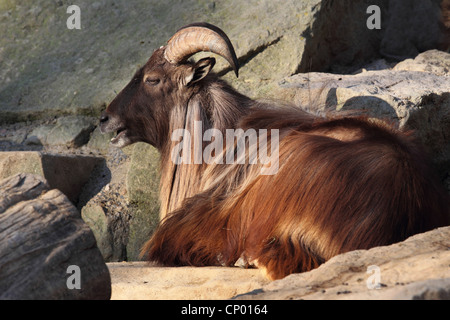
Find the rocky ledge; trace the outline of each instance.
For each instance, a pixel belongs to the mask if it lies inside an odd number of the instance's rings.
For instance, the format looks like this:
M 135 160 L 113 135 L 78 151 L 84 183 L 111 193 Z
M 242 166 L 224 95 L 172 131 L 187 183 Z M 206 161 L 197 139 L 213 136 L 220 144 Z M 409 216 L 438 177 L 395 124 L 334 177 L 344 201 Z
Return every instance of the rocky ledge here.
M 112 279 L 112 299 L 122 300 L 135 299 L 150 299 L 154 300 L 175 299 L 189 300 L 202 299 L 277 300 L 312 299 L 450 299 L 450 227 L 445 227 L 411 237 L 403 242 L 388 246 L 350 252 L 336 256 L 315 270 L 301 274 L 293 274 L 281 280 L 269 282 L 258 269 L 212 267 L 199 268 L 191 267 L 165 268 L 143 262 L 107 263 Z

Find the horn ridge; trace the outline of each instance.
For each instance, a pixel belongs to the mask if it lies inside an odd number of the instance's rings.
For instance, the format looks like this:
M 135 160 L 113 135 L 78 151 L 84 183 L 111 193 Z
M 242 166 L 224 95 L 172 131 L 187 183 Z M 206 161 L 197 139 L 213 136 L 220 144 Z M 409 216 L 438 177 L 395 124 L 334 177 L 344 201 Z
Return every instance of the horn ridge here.
M 230 40 L 223 30 L 211 24 L 204 22 L 197 22 L 185 26 L 178 30 L 169 40 L 164 53 L 166 60 L 171 63 L 176 64 L 184 61 L 194 54 L 203 51 L 216 53 L 226 59 L 233 69 L 238 78 L 239 64 L 232 44 Z

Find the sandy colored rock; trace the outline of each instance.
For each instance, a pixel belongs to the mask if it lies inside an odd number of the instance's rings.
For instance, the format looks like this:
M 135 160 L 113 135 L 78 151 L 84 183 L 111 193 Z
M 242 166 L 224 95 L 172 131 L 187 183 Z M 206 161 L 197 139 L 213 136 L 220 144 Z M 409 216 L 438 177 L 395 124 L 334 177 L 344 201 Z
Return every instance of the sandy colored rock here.
M 338 111 L 356 110 L 358 113 L 365 112 L 370 116 L 398 122 L 401 128 L 406 125 L 412 113 L 420 111 L 422 101 L 429 96 L 434 95 L 446 96 L 450 84 L 450 77 L 442 76 L 426 72 L 399 70 L 381 70 L 377 71 L 368 71 L 353 75 L 317 73 L 298 74 L 280 81 L 280 86 L 292 95 L 295 95 L 294 102 L 299 105 L 303 105 L 311 108 L 315 111 L 322 111 L 334 108 Z M 446 109 L 447 105 L 443 103 L 440 108 Z
M 83 188 L 78 205 L 82 217 L 92 230 L 97 241 L 97 244 L 106 262 L 107 261 L 121 261 L 128 260 L 126 247 L 128 242 L 130 210 L 126 185 L 127 174 L 130 162 L 129 158 L 121 149 L 109 148 L 105 161 L 95 168 L 91 173 L 88 181 Z
M 131 299 L 158 299 L 162 300 L 177 299 L 233 299 L 256 300 L 273 299 L 277 300 L 308 299 L 450 299 L 450 227 L 444 227 L 411 237 L 404 241 L 393 245 L 373 248 L 369 250 L 358 250 L 338 255 L 314 270 L 300 274 L 293 274 L 283 279 L 271 282 L 265 278 L 260 270 L 218 267 L 161 267 L 144 262 L 107 263 L 112 279 L 112 299 L 120 300 Z
M 259 288 L 269 282 L 258 269 L 248 269 L 217 267 L 204 267 L 200 268 L 192 267 L 178 267 L 168 268 L 151 265 L 146 262 L 124 262 L 122 263 L 107 263 L 111 275 L 112 283 L 112 300 L 168 300 L 172 299 L 189 300 L 206 299 L 210 300 L 229 299 L 236 295 L 248 292 Z
M 450 54 L 443 51 L 435 50 L 430 50 L 418 55 L 418 56 L 413 59 L 407 59 L 401 62 L 394 66 L 393 70 L 404 70 L 426 72 L 438 75 L 450 77 Z
M 241 299 L 450 299 L 450 227 L 445 227 L 411 237 L 402 242 L 388 246 L 373 248 L 369 250 L 359 250 L 346 253 L 334 257 L 318 268 L 307 273 L 291 275 L 281 280 L 275 281 L 265 286 L 259 291 L 237 297 Z M 379 279 L 374 275 L 378 271 Z

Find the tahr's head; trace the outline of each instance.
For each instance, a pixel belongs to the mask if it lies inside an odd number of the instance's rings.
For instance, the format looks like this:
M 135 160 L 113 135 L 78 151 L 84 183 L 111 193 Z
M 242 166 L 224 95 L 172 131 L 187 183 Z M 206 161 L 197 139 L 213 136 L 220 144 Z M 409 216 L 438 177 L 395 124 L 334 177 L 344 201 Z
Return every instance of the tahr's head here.
M 195 63 L 186 60 L 197 52 L 206 51 L 216 53 L 228 61 L 238 77 L 238 61 L 233 47 L 228 37 L 221 29 L 206 23 L 195 23 L 181 28 L 169 41 L 167 45 L 156 50 L 145 65 L 136 72 L 132 79 L 110 104 L 102 114 L 100 120 L 100 128 L 102 133 L 117 132 L 116 136 L 111 140 L 112 145 L 121 148 L 139 141 L 146 142 L 160 149 L 164 139 L 168 136 L 170 113 L 174 106 L 185 106 L 194 93 L 199 90 L 205 77 L 209 74 L 215 63 L 215 58 L 204 58 Z

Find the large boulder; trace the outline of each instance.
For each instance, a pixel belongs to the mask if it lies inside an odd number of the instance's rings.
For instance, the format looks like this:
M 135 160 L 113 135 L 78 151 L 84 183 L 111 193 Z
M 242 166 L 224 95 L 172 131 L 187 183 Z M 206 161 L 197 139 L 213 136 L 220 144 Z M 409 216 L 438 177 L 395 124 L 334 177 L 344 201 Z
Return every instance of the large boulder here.
M 294 75 L 283 79 L 279 82 L 279 92 L 295 103 L 317 111 L 329 111 L 331 107 L 338 111 L 355 110 L 359 112 L 363 111 L 371 116 L 397 122 L 400 127 L 406 126 L 412 114 L 421 110 L 421 102 L 428 97 L 434 95 L 445 96 L 450 86 L 450 53 L 436 50 L 431 50 L 419 55 L 414 59 L 407 59 L 391 67 L 383 60 L 374 63 L 354 74 L 337 74 L 314 72 Z M 439 105 L 439 109 L 447 109 L 446 103 Z
M 450 54 L 443 51 L 435 50 L 430 50 L 425 52 L 418 55 L 413 59 L 412 58 L 404 60 L 394 66 L 392 70 L 402 70 L 415 71 L 426 72 L 440 76 L 450 76 Z M 450 0 L 449 5 L 450 7 Z
M 111 294 L 111 284 L 109 272 L 96 245 L 95 238 L 87 225 L 83 222 L 78 211 L 63 193 L 55 189 L 51 190 L 45 180 L 40 176 L 28 174 L 20 174 L 0 181 L 0 256 L 0 299 L 109 299 Z
M 81 11 L 81 29 L 69 29 L 66 24 L 71 14 L 63 1 L 25 0 L 19 3 L 14 1 L 2 2 L 0 6 L 0 27 L 6 36 L 0 39 L 0 60 L 3 66 L 0 71 L 0 122 L 35 119 L 43 116 L 72 114 L 97 115 L 127 83 L 139 65 L 144 64 L 155 49 L 164 44 L 175 31 L 182 26 L 197 21 L 207 21 L 223 28 L 236 46 L 237 55 L 242 66 L 241 77 L 237 82 L 230 72 L 226 78 L 235 82 L 240 89 L 253 96 L 263 96 L 265 84 L 270 86 L 282 77 L 300 72 L 352 69 L 378 57 L 400 58 L 411 57 L 422 51 L 440 47 L 443 33 L 439 27 L 440 6 L 441 0 L 413 0 L 414 4 L 409 0 L 348 0 L 336 1 L 328 0 L 288 1 L 258 0 L 245 1 L 237 0 L 226 1 L 195 0 L 181 1 L 133 0 L 122 2 L 79 0 L 77 4 Z M 370 30 L 366 25 L 370 15 L 366 11 L 371 4 L 380 7 L 381 29 Z M 221 59 L 216 70 L 223 74 L 230 70 Z

